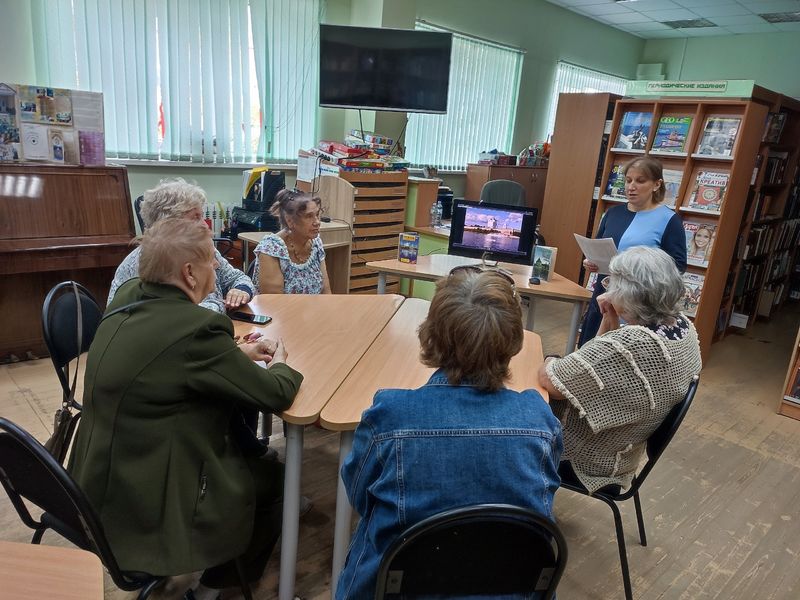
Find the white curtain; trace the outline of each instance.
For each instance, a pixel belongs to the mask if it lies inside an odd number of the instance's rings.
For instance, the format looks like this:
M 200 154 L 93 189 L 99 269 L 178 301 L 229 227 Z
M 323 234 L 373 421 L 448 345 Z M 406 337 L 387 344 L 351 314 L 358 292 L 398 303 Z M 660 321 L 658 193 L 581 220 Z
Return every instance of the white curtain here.
M 624 95 L 627 80 L 622 78 L 559 61 L 557 64 L 556 75 L 548 113 L 547 133 L 551 137 L 553 132 L 559 93 L 590 93 L 609 92 Z
M 108 157 L 162 159 L 201 162 L 249 162 L 296 159 L 298 147 L 311 146 L 316 140 L 316 93 L 315 81 L 320 0 L 32 0 L 38 84 L 96 91 L 104 93 L 106 148 Z
M 467 163 L 477 161 L 479 152 L 494 149 L 510 153 L 515 119 L 523 55 L 521 51 L 454 32 L 450 72 L 447 114 L 443 115 L 413 113 L 409 115 L 406 156 L 414 166 L 431 165 L 443 169 L 465 170 Z M 416 29 L 435 31 L 442 30 L 426 23 L 417 22 Z

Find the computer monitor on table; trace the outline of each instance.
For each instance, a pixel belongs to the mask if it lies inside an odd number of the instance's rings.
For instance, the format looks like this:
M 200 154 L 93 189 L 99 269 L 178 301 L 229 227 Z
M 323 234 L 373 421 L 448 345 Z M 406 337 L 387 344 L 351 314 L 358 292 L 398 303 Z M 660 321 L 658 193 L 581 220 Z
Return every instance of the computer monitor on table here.
M 536 235 L 537 208 L 521 207 L 458 200 L 453 202 L 453 210 L 448 249 L 448 254 L 476 258 L 485 258 L 489 260 L 520 264 L 531 264 Z

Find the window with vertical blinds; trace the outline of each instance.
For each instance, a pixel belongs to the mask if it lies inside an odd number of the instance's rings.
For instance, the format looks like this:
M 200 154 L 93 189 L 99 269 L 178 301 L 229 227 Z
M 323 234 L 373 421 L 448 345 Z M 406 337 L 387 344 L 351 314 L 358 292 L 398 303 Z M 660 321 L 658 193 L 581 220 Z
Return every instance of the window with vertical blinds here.
M 322 0 L 48 0 L 32 0 L 32 8 L 37 84 L 103 92 L 107 157 L 158 159 L 211 163 L 251 162 L 296 160 L 297 148 L 310 146 L 316 141 L 318 36 Z
M 451 59 L 447 113 L 443 115 L 413 113 L 409 115 L 408 130 L 406 140 L 406 156 L 415 166 L 430 165 L 445 170 L 464 170 L 468 162 L 477 161 L 479 152 L 494 149 L 510 152 L 515 119 L 523 55 L 521 51 L 454 32 Z M 443 30 L 426 23 L 417 22 L 416 29 L 435 31 Z
M 588 93 L 609 92 L 624 95 L 627 80 L 622 78 L 559 61 L 557 67 L 553 91 L 549 108 L 547 127 L 548 137 L 553 135 L 559 93 Z

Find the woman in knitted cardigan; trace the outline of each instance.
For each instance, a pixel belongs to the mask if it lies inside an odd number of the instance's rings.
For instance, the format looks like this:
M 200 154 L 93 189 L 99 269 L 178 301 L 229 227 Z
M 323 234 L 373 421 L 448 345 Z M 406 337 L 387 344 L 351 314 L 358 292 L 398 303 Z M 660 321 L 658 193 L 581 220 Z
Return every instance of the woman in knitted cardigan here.
M 564 358 L 548 359 L 539 370 L 540 383 L 550 393 L 550 407 L 562 423 L 564 444 L 560 473 L 563 479 L 577 479 L 592 493 L 606 486 L 629 487 L 650 436 L 661 423 L 672 407 L 682 400 L 692 379 L 702 369 L 697 333 L 691 322 L 676 309 L 685 292 L 681 276 L 671 257 L 660 249 L 638 246 L 621 252 L 610 263 L 610 276 L 603 281 L 607 291 L 598 297 L 602 321 L 597 337 Z

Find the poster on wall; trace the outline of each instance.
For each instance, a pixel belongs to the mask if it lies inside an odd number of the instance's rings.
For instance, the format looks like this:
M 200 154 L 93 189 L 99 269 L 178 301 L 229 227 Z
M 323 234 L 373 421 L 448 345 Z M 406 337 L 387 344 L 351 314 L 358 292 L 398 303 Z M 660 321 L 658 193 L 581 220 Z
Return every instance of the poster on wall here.
M 20 85 L 18 89 L 18 93 L 20 108 L 20 114 L 22 122 L 70 126 L 72 125 L 72 103 L 70 90 L 63 89 Z
M 21 151 L 20 144 L 20 134 L 15 101 L 15 90 L 7 85 L 0 84 L 0 160 L 19 160 Z

